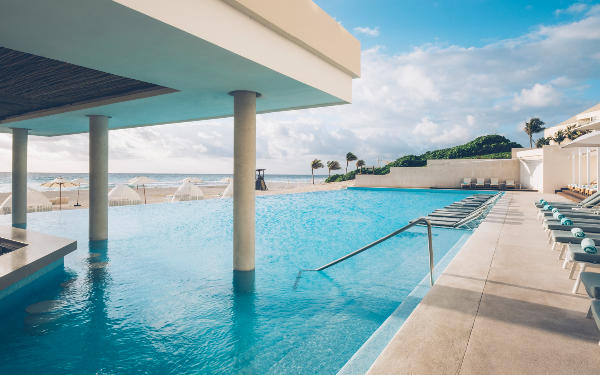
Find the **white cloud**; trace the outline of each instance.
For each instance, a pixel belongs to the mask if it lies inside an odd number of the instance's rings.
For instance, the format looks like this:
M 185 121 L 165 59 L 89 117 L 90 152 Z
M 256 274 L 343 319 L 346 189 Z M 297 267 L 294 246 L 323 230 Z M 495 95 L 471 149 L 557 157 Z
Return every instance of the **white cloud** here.
M 268 173 L 310 173 L 309 162 L 315 158 L 341 161 L 347 152 L 352 151 L 369 165 L 375 164 L 377 159 L 392 160 L 409 153 L 419 154 L 425 151 L 460 144 L 482 134 L 501 134 L 524 145 L 528 144 L 528 138 L 522 130 L 522 120 L 538 116 L 550 127 L 598 103 L 600 99 L 587 100 L 586 94 L 600 74 L 600 12 L 594 13 L 592 7 L 580 21 L 550 26 L 541 26 L 526 35 L 489 44 L 480 48 L 438 45 L 425 45 L 402 54 L 390 54 L 381 46 L 362 51 L 362 78 L 353 81 L 353 104 L 349 105 L 266 114 L 257 116 L 257 166 L 267 169 Z M 110 131 L 110 172 L 137 172 L 232 173 L 233 123 L 232 118 L 189 123 Z M 87 171 L 88 137 L 84 134 L 60 137 L 30 137 L 29 167 L 30 171 Z M 10 171 L 10 135 L 0 135 L 0 170 Z
M 355 30 L 354 31 L 358 33 L 365 34 L 369 36 L 378 36 L 380 33 L 379 27 L 374 27 L 376 28 L 372 29 L 368 27 L 357 27 L 353 29 Z
M 544 107 L 552 105 L 556 105 L 560 103 L 560 94 L 549 84 L 541 85 L 543 84 L 536 83 L 532 89 L 522 89 L 520 94 L 514 94 L 515 105 L 512 109 L 518 110 L 522 107 Z
M 575 3 L 565 9 L 559 9 L 554 12 L 558 15 L 563 14 L 573 14 L 582 13 L 589 9 L 591 7 L 587 4 L 579 3 Z

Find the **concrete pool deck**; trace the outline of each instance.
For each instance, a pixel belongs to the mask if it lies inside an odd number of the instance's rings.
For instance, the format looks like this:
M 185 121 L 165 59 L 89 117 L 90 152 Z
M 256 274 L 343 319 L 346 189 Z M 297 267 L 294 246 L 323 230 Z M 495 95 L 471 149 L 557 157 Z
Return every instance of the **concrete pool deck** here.
M 600 332 L 593 320 L 585 318 L 590 302 L 582 286 L 577 294 L 571 293 L 575 280 L 567 278 L 570 271 L 562 268 L 563 261 L 558 259 L 558 251 L 552 251 L 532 201 L 542 198 L 555 201 L 569 201 L 565 198 L 553 194 L 506 192 L 440 277 L 369 370 L 368 374 L 593 374 L 600 372 Z

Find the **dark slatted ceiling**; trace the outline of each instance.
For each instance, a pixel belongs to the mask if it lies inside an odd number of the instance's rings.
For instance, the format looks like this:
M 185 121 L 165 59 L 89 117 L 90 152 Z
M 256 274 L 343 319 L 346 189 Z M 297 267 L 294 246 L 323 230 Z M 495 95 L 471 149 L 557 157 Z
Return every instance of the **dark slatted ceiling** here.
M 91 69 L 6 48 L 0 47 L 0 120 L 30 112 L 68 105 L 80 102 L 97 100 L 106 97 L 119 96 L 138 91 L 144 91 L 161 88 L 160 86 Z

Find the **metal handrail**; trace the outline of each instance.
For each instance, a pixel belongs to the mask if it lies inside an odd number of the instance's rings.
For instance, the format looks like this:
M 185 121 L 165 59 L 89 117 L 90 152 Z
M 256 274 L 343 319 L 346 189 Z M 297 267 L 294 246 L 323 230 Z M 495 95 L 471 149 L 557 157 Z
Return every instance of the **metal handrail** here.
M 433 255 L 432 232 L 432 228 L 431 224 L 427 219 L 423 218 L 418 218 L 418 219 L 407 225 L 391 233 L 372 243 L 349 254 L 323 266 L 319 268 L 312 270 L 304 270 L 307 271 L 321 271 L 326 269 L 334 265 L 352 257 L 387 240 L 388 239 L 411 228 L 416 225 L 420 222 L 423 222 L 427 225 L 428 235 L 429 263 L 430 273 L 430 282 L 432 287 L 434 284 L 434 266 Z

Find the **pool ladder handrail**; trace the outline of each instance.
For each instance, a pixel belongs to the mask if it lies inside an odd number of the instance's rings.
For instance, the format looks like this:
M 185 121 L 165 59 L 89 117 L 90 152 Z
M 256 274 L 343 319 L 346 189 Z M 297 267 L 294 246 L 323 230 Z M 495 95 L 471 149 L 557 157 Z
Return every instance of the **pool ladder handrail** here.
M 321 271 L 352 257 L 387 240 L 411 228 L 419 223 L 424 223 L 427 225 L 428 237 L 429 262 L 430 274 L 430 283 L 432 287 L 434 284 L 434 263 L 433 256 L 432 233 L 432 226 L 430 222 L 425 218 L 421 217 L 409 224 L 391 233 L 372 243 L 357 250 L 334 261 L 314 270 L 315 271 Z

